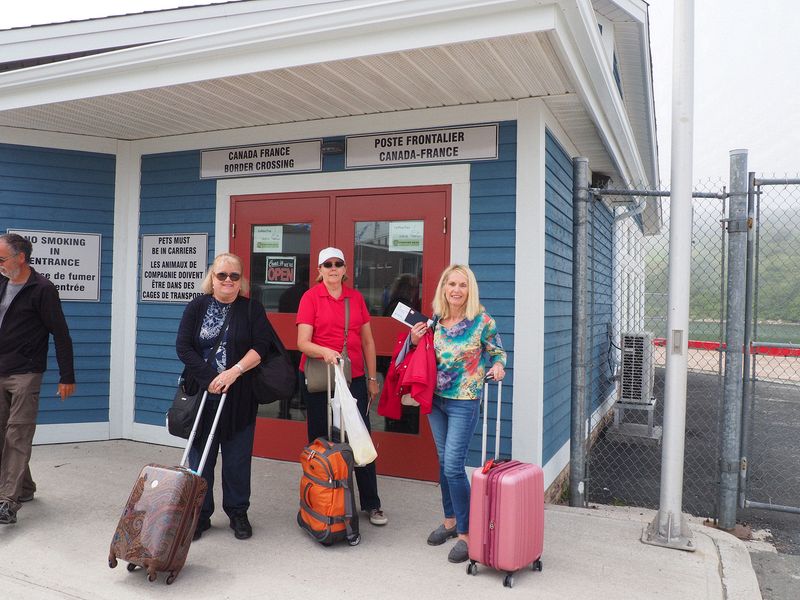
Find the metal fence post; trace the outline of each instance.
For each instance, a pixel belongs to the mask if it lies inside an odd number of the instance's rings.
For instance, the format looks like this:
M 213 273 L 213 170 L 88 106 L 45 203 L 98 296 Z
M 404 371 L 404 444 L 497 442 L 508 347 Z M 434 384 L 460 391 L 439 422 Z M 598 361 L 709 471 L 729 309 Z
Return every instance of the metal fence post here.
M 572 361 L 570 461 L 570 506 L 584 507 L 585 503 L 585 494 L 584 481 L 586 462 L 587 379 L 586 372 L 587 324 L 587 271 L 588 239 L 587 224 L 589 193 L 589 173 L 588 158 L 576 157 L 573 161 L 573 264 L 572 287 Z
M 755 173 L 750 171 L 748 175 L 747 212 L 748 225 L 747 236 L 745 298 L 745 306 L 743 374 L 743 383 L 740 456 L 741 466 L 739 474 L 739 508 L 745 508 L 750 432 L 751 410 L 753 402 L 754 382 L 750 372 L 750 362 L 752 341 L 753 297 L 754 280 L 753 282 L 755 256 L 754 247 L 755 187 Z
M 729 236 L 728 251 L 726 348 L 724 388 L 722 411 L 719 504 L 718 526 L 723 529 L 734 529 L 736 522 L 740 460 L 742 393 L 742 377 L 745 311 L 746 258 L 748 225 L 747 214 L 747 150 L 731 150 L 730 155 L 730 195 L 727 227 Z

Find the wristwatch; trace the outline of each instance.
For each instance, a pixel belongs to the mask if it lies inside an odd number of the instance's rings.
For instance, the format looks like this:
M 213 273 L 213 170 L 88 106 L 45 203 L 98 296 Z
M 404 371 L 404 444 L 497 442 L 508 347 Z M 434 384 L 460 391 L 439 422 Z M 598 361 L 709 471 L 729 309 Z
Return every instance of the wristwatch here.
M 376 381 L 377 383 L 377 378 L 375 377 L 367 377 L 367 380 L 370 381 Z

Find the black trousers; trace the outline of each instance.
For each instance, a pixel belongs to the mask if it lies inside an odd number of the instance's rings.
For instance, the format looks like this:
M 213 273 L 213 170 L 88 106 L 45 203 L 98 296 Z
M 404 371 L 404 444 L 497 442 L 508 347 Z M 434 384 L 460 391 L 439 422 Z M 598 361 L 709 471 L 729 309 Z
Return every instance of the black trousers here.
M 328 438 L 328 399 L 326 391 L 315 393 L 309 392 L 305 384 L 305 378 L 301 372 L 301 392 L 306 407 L 308 438 L 309 444 L 319 437 Z M 381 503 L 377 489 L 377 477 L 375 461 L 367 465 L 354 468 L 361 510 L 366 511 L 381 508 Z M 369 418 L 367 414 L 368 398 L 366 378 L 363 376 L 352 379 L 350 390 L 355 399 L 367 429 L 370 430 Z
M 254 423 L 244 429 L 235 433 L 229 440 L 220 441 L 220 436 L 215 434 L 202 474 L 208 485 L 208 490 L 201 509 L 200 519 L 209 519 L 215 510 L 214 494 L 215 468 L 220 447 L 222 460 L 221 474 L 222 476 L 223 510 L 230 517 L 248 510 L 250 505 L 251 485 L 251 467 L 255 427 Z M 202 428 L 203 434 L 195 438 L 189 454 L 190 468 L 196 470 L 199 465 L 216 410 L 221 396 L 210 393 L 204 409 Z

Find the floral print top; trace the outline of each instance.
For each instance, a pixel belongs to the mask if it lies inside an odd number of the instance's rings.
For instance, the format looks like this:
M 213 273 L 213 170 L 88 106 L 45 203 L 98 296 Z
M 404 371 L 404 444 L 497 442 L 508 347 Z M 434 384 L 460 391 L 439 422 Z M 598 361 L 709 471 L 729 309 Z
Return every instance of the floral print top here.
M 507 358 L 494 319 L 485 312 L 480 312 L 474 320 L 464 319 L 448 328 L 437 321 L 434 331 L 434 345 L 437 362 L 437 377 L 436 394 L 443 398 L 452 399 L 479 399 L 482 393 L 484 376 L 488 367 L 498 361 L 505 366 Z

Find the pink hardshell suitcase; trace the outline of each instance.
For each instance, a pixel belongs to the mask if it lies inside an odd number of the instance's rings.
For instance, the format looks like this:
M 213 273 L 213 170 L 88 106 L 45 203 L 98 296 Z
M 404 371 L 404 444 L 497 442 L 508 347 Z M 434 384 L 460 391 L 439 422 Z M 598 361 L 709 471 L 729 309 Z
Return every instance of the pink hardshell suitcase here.
M 542 561 L 544 521 L 544 476 L 540 466 L 512 460 L 498 460 L 499 452 L 502 382 L 498 381 L 496 430 L 495 435 L 495 458 L 486 462 L 488 384 L 488 380 L 484 386 L 483 404 L 482 459 L 484 467 L 473 472 L 471 488 L 468 549 L 470 562 L 467 568 L 467 574 L 477 575 L 477 562 L 507 573 L 502 585 L 513 588 L 514 572 L 529 565 L 534 570 L 542 571 Z

